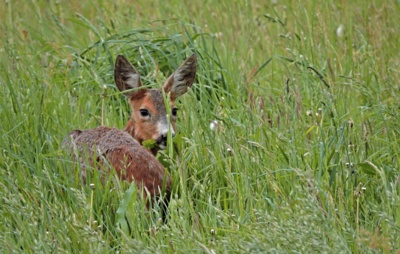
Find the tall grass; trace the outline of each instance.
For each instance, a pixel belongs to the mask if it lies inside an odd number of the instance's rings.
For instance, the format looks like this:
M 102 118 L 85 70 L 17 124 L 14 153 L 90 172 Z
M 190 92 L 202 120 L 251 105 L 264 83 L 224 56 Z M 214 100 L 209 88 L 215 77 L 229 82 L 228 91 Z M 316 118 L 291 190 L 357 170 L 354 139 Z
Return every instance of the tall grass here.
M 133 4 L 123 1 L 6 1 L 1 4 L 0 77 L 0 189 L 1 193 L 0 220 L 0 251 L 5 252 L 162 252 L 171 253 L 315 252 L 398 253 L 400 248 L 399 129 L 400 92 L 399 61 L 400 7 L 398 1 L 326 1 L 322 3 L 317 1 L 218 1 L 178 3 L 153 0 Z M 180 99 L 175 150 L 162 153 L 159 157 L 173 177 L 174 189 L 167 222 L 161 223 L 159 208 L 147 212 L 134 192 L 141 191 L 110 174 L 107 184 L 101 184 L 96 169 L 88 186 L 81 183 L 79 169 L 59 147 L 63 138 L 70 130 L 92 128 L 102 124 L 122 128 L 129 118 L 130 110 L 124 96 L 119 93 L 113 82 L 113 63 L 117 54 L 124 54 L 134 63 L 146 85 L 157 87 L 193 51 L 199 58 L 197 80 L 192 90 Z M 215 128 L 209 128 L 212 121 L 217 123 Z

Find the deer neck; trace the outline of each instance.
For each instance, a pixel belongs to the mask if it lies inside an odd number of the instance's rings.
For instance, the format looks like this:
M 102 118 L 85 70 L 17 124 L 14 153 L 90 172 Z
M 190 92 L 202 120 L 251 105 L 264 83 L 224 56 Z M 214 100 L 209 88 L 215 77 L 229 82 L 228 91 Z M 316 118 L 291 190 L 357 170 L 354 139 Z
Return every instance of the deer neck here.
M 127 123 L 124 130 L 130 134 L 134 139 L 135 137 L 135 121 L 134 123 L 133 119 L 130 119 Z

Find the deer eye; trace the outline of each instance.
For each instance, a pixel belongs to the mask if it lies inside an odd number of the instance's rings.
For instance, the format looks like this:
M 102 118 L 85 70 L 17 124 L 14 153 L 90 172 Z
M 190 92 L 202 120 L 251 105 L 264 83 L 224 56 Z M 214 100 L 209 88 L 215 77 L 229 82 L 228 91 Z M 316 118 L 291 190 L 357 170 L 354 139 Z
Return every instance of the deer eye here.
M 140 114 L 142 117 L 146 117 L 150 116 L 150 114 L 148 110 L 146 109 L 140 109 Z
M 173 108 L 171 112 L 172 114 L 172 116 L 177 116 L 178 108 Z

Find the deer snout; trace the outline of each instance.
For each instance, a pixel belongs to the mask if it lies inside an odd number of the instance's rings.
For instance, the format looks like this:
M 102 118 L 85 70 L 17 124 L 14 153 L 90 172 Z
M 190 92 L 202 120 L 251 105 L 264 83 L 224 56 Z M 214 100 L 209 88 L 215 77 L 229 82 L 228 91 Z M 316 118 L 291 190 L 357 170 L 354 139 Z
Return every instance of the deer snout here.
M 155 138 L 155 140 L 160 149 L 165 149 L 167 144 L 167 139 L 169 131 L 170 131 L 173 138 L 175 136 L 175 132 L 172 126 L 168 126 L 168 124 L 164 122 L 165 123 L 160 123 L 158 126 L 158 137 Z
M 161 149 L 165 149 L 167 144 L 168 132 L 166 131 L 167 132 L 163 132 L 156 140 L 156 141 L 158 145 Z M 172 130 L 171 129 L 172 134 L 171 132 L 172 137 L 176 136 L 175 135 L 175 132 Z
M 167 142 L 168 133 L 165 133 L 160 136 L 161 140 Z M 172 131 L 172 137 L 175 137 L 175 132 Z

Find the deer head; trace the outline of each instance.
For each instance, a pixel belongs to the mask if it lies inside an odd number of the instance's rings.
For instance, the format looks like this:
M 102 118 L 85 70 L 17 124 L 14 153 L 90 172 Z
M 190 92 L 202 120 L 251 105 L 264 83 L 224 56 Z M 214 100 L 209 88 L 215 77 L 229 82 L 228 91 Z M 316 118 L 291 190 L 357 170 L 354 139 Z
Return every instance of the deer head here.
M 167 142 L 167 136 L 169 129 L 175 136 L 175 126 L 178 110 L 175 106 L 175 102 L 176 98 L 187 92 L 194 82 L 197 66 L 197 57 L 193 54 L 188 58 L 168 77 L 163 86 L 158 89 L 141 88 L 142 84 L 139 74 L 128 60 L 124 56 L 119 55 L 116 60 L 114 74 L 115 83 L 120 91 L 129 98 L 129 102 L 132 110 L 132 115 L 124 130 L 129 133 L 138 141 L 142 144 L 142 142 L 151 139 L 155 141 L 155 147 L 150 150 L 155 154 L 161 149 L 165 149 Z M 164 101 L 163 89 L 170 99 L 168 103 L 171 109 L 171 113 L 169 121 L 172 126 L 168 126 L 167 111 Z

